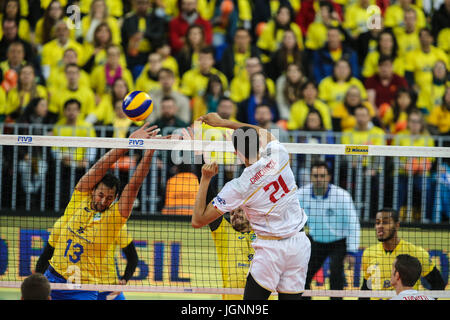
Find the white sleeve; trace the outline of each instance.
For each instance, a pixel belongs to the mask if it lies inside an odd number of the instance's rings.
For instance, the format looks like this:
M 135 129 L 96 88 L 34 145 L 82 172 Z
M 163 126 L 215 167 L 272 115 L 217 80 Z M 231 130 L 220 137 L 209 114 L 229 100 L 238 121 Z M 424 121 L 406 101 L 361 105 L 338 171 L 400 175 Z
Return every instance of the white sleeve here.
M 351 195 L 348 192 L 347 195 L 344 199 L 344 209 L 347 219 L 347 252 L 357 252 L 359 248 L 360 238 L 360 224 L 358 214 L 353 202 Z
M 237 191 L 234 185 L 237 181 L 233 180 L 225 184 L 225 185 L 216 197 L 212 201 L 213 206 L 220 211 L 224 213 L 229 212 L 237 208 L 242 205 L 244 201 L 242 193 Z

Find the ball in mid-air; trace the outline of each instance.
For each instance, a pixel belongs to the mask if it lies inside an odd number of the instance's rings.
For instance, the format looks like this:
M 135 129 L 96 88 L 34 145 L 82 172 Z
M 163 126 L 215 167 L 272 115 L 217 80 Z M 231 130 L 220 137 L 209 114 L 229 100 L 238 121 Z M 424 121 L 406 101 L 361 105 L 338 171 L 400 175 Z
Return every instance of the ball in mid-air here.
M 123 110 L 125 114 L 130 120 L 137 121 L 143 121 L 152 113 L 153 109 L 153 101 L 149 94 L 145 92 L 141 91 L 132 91 L 126 95 L 123 101 L 122 106 Z

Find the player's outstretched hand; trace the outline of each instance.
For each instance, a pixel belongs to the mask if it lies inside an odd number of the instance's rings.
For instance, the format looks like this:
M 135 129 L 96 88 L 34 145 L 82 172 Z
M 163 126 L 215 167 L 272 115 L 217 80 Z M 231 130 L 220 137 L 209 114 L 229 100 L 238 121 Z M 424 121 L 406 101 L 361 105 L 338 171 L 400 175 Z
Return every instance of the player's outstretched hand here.
M 149 127 L 150 124 L 147 122 L 129 136 L 129 138 L 136 139 L 148 139 L 152 138 L 156 136 L 160 130 L 156 125 Z
M 223 122 L 223 120 L 218 113 L 209 113 L 207 114 L 202 116 L 197 119 L 197 121 L 200 121 L 214 127 L 218 127 L 222 126 Z
M 213 162 L 209 164 L 204 164 L 202 167 L 202 177 L 210 179 L 215 176 L 218 172 L 218 164 L 215 162 Z

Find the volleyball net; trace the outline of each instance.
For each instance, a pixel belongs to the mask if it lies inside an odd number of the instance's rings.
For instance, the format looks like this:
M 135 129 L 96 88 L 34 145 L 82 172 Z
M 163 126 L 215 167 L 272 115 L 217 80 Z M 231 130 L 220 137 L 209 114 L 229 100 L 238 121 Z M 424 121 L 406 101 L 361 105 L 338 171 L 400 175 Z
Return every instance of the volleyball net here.
M 132 213 L 126 224 L 127 234 L 115 233 L 114 255 L 103 254 L 101 258 L 91 257 L 91 272 L 97 274 L 96 283 L 88 283 L 75 279 L 72 284 L 52 283 L 52 288 L 107 291 L 178 293 L 205 293 L 239 295 L 243 293 L 247 274 L 254 252 L 251 244 L 257 237 L 252 233 L 241 233 L 233 229 L 226 213 L 221 221 L 195 230 L 191 225 L 191 217 L 203 163 L 213 161 L 219 162 L 219 172 L 214 180 L 214 192 L 220 190 L 225 183 L 239 176 L 245 168 L 234 153 L 234 149 L 225 132 L 203 132 L 192 140 L 174 139 L 182 131 L 175 131 L 173 139 L 93 138 L 11 134 L 0 136 L 0 287 L 20 287 L 22 280 L 36 270 L 36 264 L 53 233 L 58 233 L 64 228 L 84 227 L 102 219 L 88 207 L 81 208 L 92 218 L 83 225 L 73 224 L 69 217 L 66 224 L 59 224 L 79 179 L 108 151 L 115 148 L 128 150 L 118 161 L 110 164 L 110 170 L 121 182 L 118 196 L 135 172 L 146 149 L 155 149 L 149 171 L 134 202 Z M 350 232 L 359 232 L 348 237 L 354 240 L 353 263 L 344 266 L 344 290 L 331 290 L 330 281 L 332 265 L 328 257 L 312 279 L 310 290 L 305 291 L 304 296 L 333 297 L 367 297 L 388 298 L 395 293 L 384 279 L 389 277 L 384 273 L 391 270 L 391 262 L 372 277 L 370 291 L 360 290 L 369 268 L 362 257 L 366 249 L 380 244 L 375 233 L 375 220 L 378 209 L 389 207 L 399 211 L 400 226 L 399 237 L 422 248 L 428 253 L 430 262 L 437 267 L 446 285 L 446 290 L 429 291 L 431 285 L 423 278 L 417 288 L 434 297 L 450 298 L 449 273 L 450 226 L 448 220 L 450 209 L 450 150 L 441 143 L 436 147 L 414 147 L 341 144 L 341 137 L 335 137 L 334 143 L 326 143 L 330 134 L 324 132 L 311 137 L 312 133 L 292 135 L 284 144 L 291 156 L 291 166 L 300 189 L 310 187 L 311 179 L 311 166 L 319 160 L 329 165 L 331 183 L 347 191 L 351 197 L 357 217 L 358 226 L 350 226 Z M 82 231 L 71 229 L 79 240 L 78 247 L 72 242 L 53 237 L 53 245 L 65 246 L 64 257 L 74 265 L 83 259 L 84 246 L 95 246 L 108 236 L 99 231 L 90 238 L 83 238 Z M 118 280 L 125 272 L 128 260 L 123 250 L 132 240 L 139 258 L 134 273 L 126 285 L 119 285 Z M 326 212 L 336 224 L 341 221 L 342 229 L 348 228 L 348 222 L 330 208 Z M 303 202 L 306 212 L 318 209 Z M 337 198 L 335 208 L 342 206 Z

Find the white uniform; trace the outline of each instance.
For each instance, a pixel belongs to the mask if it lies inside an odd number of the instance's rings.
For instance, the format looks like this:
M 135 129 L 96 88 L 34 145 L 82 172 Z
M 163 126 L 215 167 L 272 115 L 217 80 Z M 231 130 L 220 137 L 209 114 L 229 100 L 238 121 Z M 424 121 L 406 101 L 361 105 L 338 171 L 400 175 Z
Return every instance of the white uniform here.
M 404 290 L 397 295 L 390 299 L 391 300 L 435 300 L 434 298 L 426 295 L 419 294 L 417 290 Z
M 310 243 L 304 232 L 300 232 L 307 221 L 307 216 L 300 206 L 297 194 L 297 187 L 294 176 L 289 164 L 289 154 L 283 145 L 276 140 L 269 143 L 261 153 L 260 160 L 245 169 L 240 177 L 228 182 L 213 200 L 213 204 L 217 210 L 223 213 L 232 211 L 240 206 L 244 210 L 253 230 L 257 236 L 257 240 L 253 244 L 255 255 L 249 271 L 257 283 L 268 290 L 284 293 L 297 293 L 303 291 L 310 254 Z

